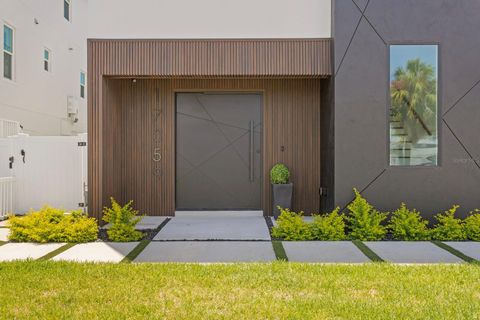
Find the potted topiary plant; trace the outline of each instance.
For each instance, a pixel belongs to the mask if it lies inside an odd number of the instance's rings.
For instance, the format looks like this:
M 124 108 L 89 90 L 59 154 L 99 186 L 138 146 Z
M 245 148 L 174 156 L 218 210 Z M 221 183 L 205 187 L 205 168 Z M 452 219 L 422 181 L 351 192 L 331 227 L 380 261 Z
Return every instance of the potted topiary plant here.
M 289 169 L 283 163 L 278 163 L 273 166 L 270 172 L 270 177 L 272 186 L 273 196 L 273 213 L 275 220 L 280 214 L 279 207 L 283 209 L 291 209 L 292 196 L 293 188 L 293 184 L 289 182 L 290 173 Z

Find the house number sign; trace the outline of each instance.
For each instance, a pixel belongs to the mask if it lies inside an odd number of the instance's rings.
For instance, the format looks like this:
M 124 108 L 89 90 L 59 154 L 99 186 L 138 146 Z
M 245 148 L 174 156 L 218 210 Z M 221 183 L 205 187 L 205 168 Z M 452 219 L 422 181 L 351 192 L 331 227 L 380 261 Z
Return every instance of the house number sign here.
M 151 143 L 152 147 L 152 167 L 153 171 L 152 173 L 155 177 L 160 178 L 162 174 L 161 165 L 162 156 L 161 153 L 161 145 L 162 139 L 161 122 L 162 110 L 159 104 L 160 100 L 160 93 L 157 89 L 156 95 L 157 93 L 157 100 L 156 98 L 157 104 L 152 105 L 152 131 L 153 131 Z

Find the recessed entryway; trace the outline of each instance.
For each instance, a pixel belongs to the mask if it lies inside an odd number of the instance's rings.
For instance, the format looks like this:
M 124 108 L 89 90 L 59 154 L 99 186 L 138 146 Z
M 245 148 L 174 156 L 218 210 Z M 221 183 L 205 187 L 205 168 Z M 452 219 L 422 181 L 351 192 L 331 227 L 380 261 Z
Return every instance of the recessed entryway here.
M 225 92 L 197 93 L 176 93 L 176 209 L 184 210 L 261 210 L 262 188 L 262 94 L 256 93 L 231 93 Z

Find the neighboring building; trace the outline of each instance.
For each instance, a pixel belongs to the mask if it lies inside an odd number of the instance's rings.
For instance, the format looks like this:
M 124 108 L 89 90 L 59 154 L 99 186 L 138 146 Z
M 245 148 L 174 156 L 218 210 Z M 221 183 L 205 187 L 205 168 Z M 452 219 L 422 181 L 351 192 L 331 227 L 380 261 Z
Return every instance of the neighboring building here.
M 24 132 L 33 135 L 70 135 L 85 132 L 87 123 L 86 100 L 87 96 L 86 83 L 87 56 L 86 51 L 87 23 L 87 0 L 0 0 L 0 18 L 2 53 L 0 71 L 0 119 L 6 119 L 20 122 Z
M 89 211 L 98 217 L 111 196 L 121 201 L 133 200 L 140 211 L 149 215 L 173 215 L 176 210 L 215 209 L 252 209 L 271 214 L 271 191 L 268 169 L 280 161 L 291 168 L 294 187 L 293 209 L 313 213 L 347 205 L 352 199 L 355 186 L 380 210 L 394 210 L 402 201 L 420 210 L 427 218 L 455 204 L 462 205 L 462 213 L 479 206 L 480 180 L 480 145 L 476 140 L 480 115 L 480 65 L 476 61 L 480 55 L 480 39 L 475 33 L 480 27 L 480 5 L 475 1 L 428 0 L 413 2 L 390 0 L 306 0 L 226 1 L 222 0 L 138 1 L 99 0 L 89 3 L 88 68 L 90 89 L 89 102 Z

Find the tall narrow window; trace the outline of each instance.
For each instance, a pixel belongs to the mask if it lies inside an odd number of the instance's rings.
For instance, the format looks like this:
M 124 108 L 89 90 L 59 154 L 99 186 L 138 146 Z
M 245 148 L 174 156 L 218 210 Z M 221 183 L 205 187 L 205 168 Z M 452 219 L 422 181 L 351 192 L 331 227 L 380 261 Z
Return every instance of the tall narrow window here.
M 12 28 L 4 24 L 3 37 L 3 72 L 4 78 L 8 79 L 13 80 L 13 70 L 14 48 L 14 32 Z
M 390 45 L 390 124 L 389 128 L 390 136 L 390 166 L 437 166 L 438 160 L 438 45 Z
M 51 70 L 51 66 L 50 59 L 51 57 L 50 50 L 45 48 L 44 51 L 44 70 L 48 72 Z
M 64 18 L 69 21 L 70 21 L 71 15 L 71 0 L 64 0 Z
M 81 98 L 85 98 L 85 94 L 86 78 L 84 71 L 80 72 L 80 96 Z

